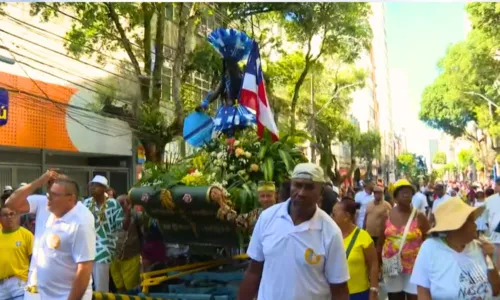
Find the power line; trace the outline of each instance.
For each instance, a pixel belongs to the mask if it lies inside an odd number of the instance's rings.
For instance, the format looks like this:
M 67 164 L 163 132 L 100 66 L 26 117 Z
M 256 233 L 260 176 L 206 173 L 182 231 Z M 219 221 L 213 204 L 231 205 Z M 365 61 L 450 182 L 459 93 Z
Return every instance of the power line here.
M 19 39 L 23 41 L 27 42 L 44 49 L 60 55 L 71 59 L 75 61 L 86 65 L 105 72 L 109 74 L 129 81 L 142 86 L 146 86 L 148 85 L 136 80 L 134 80 L 128 77 L 110 71 L 98 66 L 85 62 L 73 57 L 42 45 L 6 31 L 0 28 L 0 32 L 2 32 Z M 193 91 L 197 92 L 195 89 L 201 90 L 200 88 L 190 83 L 185 82 L 183 84 Z M 163 78 L 171 79 L 171 76 L 163 74 L 162 75 Z M 120 68 L 122 66 L 113 65 Z M 131 71 L 126 69 L 124 70 Z

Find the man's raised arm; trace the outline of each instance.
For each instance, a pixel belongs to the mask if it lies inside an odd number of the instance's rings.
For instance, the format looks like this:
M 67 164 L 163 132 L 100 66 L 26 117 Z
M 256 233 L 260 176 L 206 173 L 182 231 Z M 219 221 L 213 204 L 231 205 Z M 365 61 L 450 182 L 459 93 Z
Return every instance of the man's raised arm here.
M 27 199 L 29 196 L 35 193 L 37 189 L 41 188 L 44 184 L 48 183 L 50 179 L 57 177 L 57 171 L 48 171 L 32 182 L 20 188 L 13 192 L 5 202 L 5 206 L 10 208 L 18 213 L 28 213 L 30 210 L 30 205 Z

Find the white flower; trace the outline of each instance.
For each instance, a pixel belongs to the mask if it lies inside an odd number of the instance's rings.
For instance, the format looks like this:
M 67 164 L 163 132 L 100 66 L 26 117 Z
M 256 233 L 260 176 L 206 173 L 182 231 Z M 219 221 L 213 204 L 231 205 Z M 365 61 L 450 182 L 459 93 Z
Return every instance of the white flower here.
M 223 152 L 219 152 L 217 155 L 217 158 L 220 159 L 223 157 L 224 153 Z
M 229 183 L 227 181 L 223 180 L 222 183 L 223 186 L 225 186 Z
M 246 153 L 245 151 L 245 157 L 248 158 L 249 158 L 253 155 L 251 153 L 247 151 Z
M 228 168 L 232 171 L 236 170 L 235 169 L 235 166 L 233 165 L 232 165 Z
M 234 142 L 234 146 L 238 146 L 240 143 L 240 141 L 239 140 L 235 140 Z

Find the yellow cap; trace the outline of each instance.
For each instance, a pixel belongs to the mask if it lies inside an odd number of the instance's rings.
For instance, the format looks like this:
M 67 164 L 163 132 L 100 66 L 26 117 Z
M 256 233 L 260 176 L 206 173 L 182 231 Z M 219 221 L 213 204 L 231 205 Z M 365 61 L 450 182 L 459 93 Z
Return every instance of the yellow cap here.
M 404 179 L 399 179 L 392 187 L 392 194 L 394 198 L 396 194 L 399 189 L 403 187 L 410 187 L 413 191 L 414 194 L 416 192 L 415 188 L 408 180 Z
M 260 182 L 257 191 L 260 192 L 275 192 L 276 190 L 276 188 L 274 182 L 270 181 L 266 182 Z

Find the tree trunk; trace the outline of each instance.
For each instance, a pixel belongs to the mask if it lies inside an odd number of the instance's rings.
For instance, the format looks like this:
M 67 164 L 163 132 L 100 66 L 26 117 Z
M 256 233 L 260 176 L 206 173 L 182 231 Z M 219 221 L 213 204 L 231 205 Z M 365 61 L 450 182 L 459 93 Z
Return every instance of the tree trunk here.
M 154 68 L 152 72 L 152 105 L 155 109 L 159 109 L 162 96 L 162 84 L 163 80 L 162 75 L 163 67 L 165 59 L 164 50 L 164 40 L 166 28 L 166 8 L 165 3 L 156 3 L 157 17 L 156 33 L 155 44 L 155 53 Z
M 304 69 L 301 74 L 295 85 L 291 106 L 290 121 L 290 132 L 293 136 L 296 130 L 296 112 L 300 89 L 304 82 L 309 70 L 310 66 L 310 60 L 306 58 L 306 63 Z
M 177 45 L 174 59 L 172 73 L 173 71 L 172 86 L 172 96 L 175 108 L 176 118 L 175 122 L 178 128 L 182 128 L 182 125 L 184 117 L 184 107 L 181 94 L 181 90 L 183 71 L 183 66 L 186 53 L 186 45 L 193 31 L 193 25 L 197 15 L 197 3 L 192 4 L 190 15 L 187 19 L 184 16 L 185 7 L 183 3 L 177 3 L 177 17 L 179 21 L 178 26 L 178 34 Z

